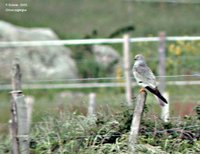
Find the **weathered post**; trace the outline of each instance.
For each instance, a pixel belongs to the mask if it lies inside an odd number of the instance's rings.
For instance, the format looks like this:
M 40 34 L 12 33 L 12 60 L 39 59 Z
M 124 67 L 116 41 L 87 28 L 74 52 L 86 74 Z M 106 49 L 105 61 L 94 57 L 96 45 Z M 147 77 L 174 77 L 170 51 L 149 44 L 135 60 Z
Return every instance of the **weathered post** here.
M 165 93 L 166 81 L 165 77 L 166 75 L 166 33 L 164 32 L 160 32 L 159 35 L 159 46 L 158 50 L 159 56 L 159 67 L 158 65 L 159 76 L 162 76 L 159 79 L 159 88 L 161 92 L 161 93 Z M 165 122 L 169 121 L 166 119 L 169 119 L 169 105 L 170 104 L 166 104 L 162 109 L 162 113 L 161 117 Z M 169 103 L 169 94 L 168 96 L 168 103 Z
M 169 104 L 165 104 L 166 105 L 162 108 L 161 117 L 162 118 L 164 122 L 168 122 L 169 120 L 169 113 L 170 107 L 169 109 Z M 169 93 L 168 92 L 164 92 L 163 95 L 166 99 L 168 102 L 169 103 Z
M 125 81 L 126 97 L 126 99 L 128 106 L 131 106 L 132 94 L 131 79 L 130 64 L 131 66 L 130 57 L 130 38 L 128 34 L 125 34 L 124 37 L 124 61 Z
M 89 99 L 88 112 L 88 117 L 96 117 L 96 94 L 94 93 L 90 93 L 89 95 Z
M 34 100 L 35 102 L 34 97 L 30 96 L 26 96 L 25 99 L 27 111 L 27 122 L 28 130 L 30 130 L 31 123 L 32 119 L 32 114 L 34 102 Z
M 21 75 L 20 68 L 17 58 L 14 62 L 12 69 L 12 89 L 13 91 L 11 92 L 12 96 L 11 107 L 12 120 L 11 121 L 11 128 L 12 146 L 12 150 L 13 154 L 19 154 L 19 140 L 17 134 L 18 136 L 18 126 L 17 111 L 16 98 L 21 92 Z
M 27 122 L 27 111 L 26 104 L 24 100 L 24 96 L 21 90 L 21 72 L 20 68 L 19 61 L 18 59 L 15 59 L 12 70 L 12 89 L 13 89 L 11 93 L 12 95 L 12 110 L 11 108 L 12 114 L 12 136 L 13 150 L 13 154 L 29 154 L 29 141 L 28 136 L 29 132 Z
M 131 129 L 129 137 L 129 149 L 131 154 L 135 154 L 136 148 L 135 150 L 135 145 L 136 147 L 139 131 L 140 125 L 143 113 L 144 107 L 146 100 L 147 92 L 145 91 L 143 92 L 141 92 L 138 96 L 136 102 L 136 104 L 132 120 Z
M 8 120 L 9 128 L 9 132 L 10 138 L 13 142 L 13 138 L 12 134 L 13 136 L 12 129 L 12 119 L 10 119 Z
M 165 90 L 166 83 L 164 75 L 165 77 L 166 73 L 166 36 L 165 32 L 160 32 L 159 35 L 159 46 L 158 50 L 159 54 L 159 64 L 158 68 L 159 72 L 159 75 L 163 77 L 160 77 L 159 79 L 159 88 L 161 92 L 164 92 Z

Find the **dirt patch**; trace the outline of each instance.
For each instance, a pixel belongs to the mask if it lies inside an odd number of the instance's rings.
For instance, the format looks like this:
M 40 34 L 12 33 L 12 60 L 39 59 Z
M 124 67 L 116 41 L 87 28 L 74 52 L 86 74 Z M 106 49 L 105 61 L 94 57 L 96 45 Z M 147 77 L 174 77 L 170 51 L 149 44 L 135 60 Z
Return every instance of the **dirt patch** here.
M 188 115 L 191 116 L 196 114 L 195 109 L 196 105 L 197 106 L 199 105 L 196 103 L 185 103 L 175 102 L 177 103 L 173 103 L 173 107 L 172 107 L 175 113 L 176 114 L 180 116 L 184 116 Z

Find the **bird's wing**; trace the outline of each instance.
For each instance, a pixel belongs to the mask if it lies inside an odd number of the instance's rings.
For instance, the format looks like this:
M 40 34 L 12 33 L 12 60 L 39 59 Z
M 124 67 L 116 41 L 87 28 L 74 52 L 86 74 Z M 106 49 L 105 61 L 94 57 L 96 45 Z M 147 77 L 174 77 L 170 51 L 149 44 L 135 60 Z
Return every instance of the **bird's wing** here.
M 156 83 L 156 79 L 153 73 L 150 68 L 146 65 L 140 65 L 136 67 L 133 67 L 133 73 L 138 84 L 144 87 L 148 86 L 154 89 L 157 87 Z
M 160 105 L 163 106 L 166 104 L 168 104 L 167 100 L 164 98 L 157 88 L 153 89 L 152 88 L 147 86 L 146 88 L 145 86 L 145 88 L 158 97 Z

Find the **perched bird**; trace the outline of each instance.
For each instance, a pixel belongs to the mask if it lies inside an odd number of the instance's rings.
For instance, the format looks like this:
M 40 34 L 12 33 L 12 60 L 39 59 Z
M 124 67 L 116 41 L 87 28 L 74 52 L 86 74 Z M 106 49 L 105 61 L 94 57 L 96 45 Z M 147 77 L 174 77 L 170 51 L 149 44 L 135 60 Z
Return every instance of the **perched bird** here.
M 156 84 L 156 79 L 153 73 L 149 67 L 147 65 L 144 56 L 140 54 L 139 54 L 135 56 L 135 62 L 133 66 L 133 74 L 136 80 L 137 84 L 141 86 L 143 88 L 140 91 L 140 92 L 145 91 L 144 87 L 145 88 L 152 93 L 158 97 L 160 105 L 163 106 L 168 103 L 167 101 L 162 95 L 159 91 Z

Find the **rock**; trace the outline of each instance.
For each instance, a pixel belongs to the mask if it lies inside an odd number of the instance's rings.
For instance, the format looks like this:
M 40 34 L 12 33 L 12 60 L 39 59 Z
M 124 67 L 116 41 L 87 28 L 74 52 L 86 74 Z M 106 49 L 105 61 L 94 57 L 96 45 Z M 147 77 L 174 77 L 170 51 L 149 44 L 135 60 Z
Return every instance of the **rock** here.
M 92 48 L 92 50 L 95 56 L 95 58 L 98 64 L 99 64 L 107 68 L 112 66 L 112 68 L 114 64 L 115 66 L 115 64 L 120 62 L 120 56 L 116 50 L 109 46 L 103 45 L 94 45 Z
M 1 55 L 0 58 L 0 72 L 0 79 L 5 81 L 6 80 L 10 80 L 11 76 L 10 72 L 11 70 L 11 65 L 14 58 L 17 57 L 20 59 L 21 67 L 22 67 L 23 79 L 28 81 L 35 80 L 47 80 L 51 79 L 51 80 L 60 78 L 64 79 L 71 78 L 78 78 L 77 68 L 75 62 L 71 57 L 71 50 L 63 46 L 36 46 L 34 47 L 20 47 L 0 48 Z M 28 41 L 59 40 L 58 36 L 49 28 L 25 28 L 13 25 L 4 21 L 0 21 L 0 41 Z

